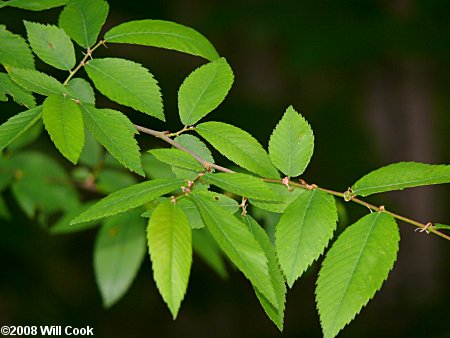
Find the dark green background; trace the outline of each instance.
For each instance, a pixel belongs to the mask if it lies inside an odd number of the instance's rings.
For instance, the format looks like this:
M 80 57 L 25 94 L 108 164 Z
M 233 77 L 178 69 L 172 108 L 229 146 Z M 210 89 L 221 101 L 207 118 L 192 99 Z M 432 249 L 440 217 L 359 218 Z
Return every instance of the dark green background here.
M 389 163 L 401 161 L 419 161 L 427 163 L 450 163 L 449 75 L 450 45 L 450 2 L 441 0 L 346 1 L 235 1 L 109 1 L 111 9 L 104 31 L 121 22 L 146 18 L 171 20 L 193 27 L 205 35 L 228 60 L 235 72 L 235 83 L 226 101 L 206 118 L 232 123 L 249 131 L 266 146 L 271 131 L 288 105 L 292 104 L 311 123 L 316 139 L 314 157 L 304 176 L 308 182 L 342 191 L 367 172 Z M 95 284 L 92 266 L 92 250 L 96 229 L 74 235 L 52 236 L 24 216 L 7 190 L 8 205 L 13 209 L 14 221 L 0 221 L 0 325 L 91 325 L 98 337 L 321 337 L 320 325 L 314 302 L 314 286 L 318 268 L 315 264 L 307 276 L 300 279 L 288 294 L 284 335 L 280 334 L 266 317 L 249 284 L 242 275 L 229 269 L 230 279 L 224 282 L 196 257 L 187 294 L 177 320 L 173 321 L 153 282 L 150 263 L 147 258 L 128 294 L 109 310 L 104 310 Z M 401 223 L 400 253 L 396 264 L 383 288 L 340 337 L 450 337 L 450 294 L 449 243 L 435 236 L 414 232 L 414 227 Z M 176 106 L 176 92 L 184 77 L 205 61 L 188 55 L 141 46 L 110 45 L 96 54 L 128 58 L 146 65 L 158 80 L 162 89 L 168 124 L 163 124 L 136 112 L 124 110 L 134 122 L 160 130 L 176 130 L 180 128 Z M 367 200 L 421 221 L 450 222 L 448 185 L 387 194 Z M 25 33 L 21 19 L 56 23 L 60 9 L 35 13 L 10 8 L 0 9 L 0 23 L 15 33 Z M 34 147 L 55 155 L 69 168 L 69 164 L 53 151 L 45 134 Z M 1 103 L 0 121 L 19 111 L 17 106 Z M 347 206 L 350 222 L 368 212 L 364 208 Z M 144 149 L 152 145 L 150 137 L 144 136 L 139 139 Z M 105 100 L 99 100 L 99 106 L 111 105 Z M 39 63 L 40 70 L 53 71 Z

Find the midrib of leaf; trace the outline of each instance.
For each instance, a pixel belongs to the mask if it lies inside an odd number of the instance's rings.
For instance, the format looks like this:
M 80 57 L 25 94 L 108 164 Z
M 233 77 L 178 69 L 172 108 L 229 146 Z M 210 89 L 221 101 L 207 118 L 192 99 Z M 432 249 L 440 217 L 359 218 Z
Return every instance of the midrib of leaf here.
M 216 78 L 217 74 L 217 70 L 216 68 L 214 75 L 210 80 L 207 86 L 205 86 L 202 92 L 198 97 L 197 102 L 196 100 L 195 104 L 190 111 L 188 116 L 186 120 L 189 120 L 192 114 L 192 113 L 198 105 L 198 104 L 203 96 L 208 87 L 211 85 L 212 81 Z
M 117 280 L 117 276 L 119 275 L 119 264 L 114 264 L 114 271 L 113 276 L 114 274 L 114 280 Z M 125 235 L 121 236 L 121 238 L 119 238 L 119 243 L 121 248 L 123 247 L 123 243 L 126 237 L 126 232 Z M 117 283 L 114 283 L 114 294 L 117 294 L 116 290 L 117 286 Z M 130 227 L 121 227 L 124 229 L 128 229 Z M 124 230 L 122 231 L 127 231 L 125 230 Z
M 34 82 L 30 81 L 27 79 L 23 77 L 21 77 L 21 80 L 25 81 L 27 83 L 32 84 L 40 88 L 58 95 L 62 93 L 58 92 L 56 92 L 51 89 L 47 88 L 49 87 L 44 87 Z M 51 79 L 50 81 L 52 81 Z
M 313 192 L 310 197 L 306 206 L 306 208 L 304 213 L 302 217 L 302 226 L 299 233 L 298 232 L 298 236 L 296 236 L 296 246 L 295 260 L 293 260 L 293 262 L 291 266 L 291 271 L 295 273 L 295 269 L 296 263 L 298 259 L 299 251 L 299 246 L 300 238 L 304 228 L 304 221 L 306 217 L 307 211 L 311 202 L 315 195 L 315 192 Z
M 216 133 L 215 131 L 211 131 L 209 128 L 207 131 L 213 134 L 214 134 L 219 137 L 219 138 L 224 139 L 228 142 L 232 144 L 240 153 L 244 152 L 245 153 L 238 145 L 233 142 L 233 139 L 228 139 L 224 137 L 220 134 Z M 255 164 L 259 167 L 259 163 L 253 159 L 253 158 L 249 156 L 248 158 L 251 162 Z
M 193 39 L 186 36 L 173 33 L 154 32 L 144 31 L 146 32 L 141 32 L 123 33 L 112 36 L 110 36 L 105 40 L 108 40 L 119 37 L 123 36 L 134 35 L 142 34 L 143 35 L 164 35 L 177 37 L 187 39 L 185 40 L 195 41 L 193 42 L 197 41 Z
M 7 49 L 3 48 L 0 44 L 0 48 L 1 50 L 6 52 L 9 56 L 9 57 L 16 58 L 15 54 L 9 51 L 9 49 Z
M 88 113 L 103 133 L 106 136 L 110 143 L 109 147 L 111 148 L 111 147 L 115 149 L 115 151 L 120 152 L 122 151 L 118 148 L 117 149 L 114 141 L 113 138 L 111 138 L 109 133 L 105 131 L 102 127 L 102 124 L 97 121 L 95 117 L 95 114 L 91 114 L 90 110 L 85 108 L 84 107 L 84 111 Z M 83 107 L 82 104 L 81 107 Z
M 234 247 L 233 243 L 229 238 L 222 230 L 218 225 L 217 227 L 227 241 L 232 244 L 231 246 L 233 251 L 240 257 L 242 262 L 243 262 L 247 269 L 251 270 L 251 265 L 247 264 L 247 263 L 246 259 L 242 258 L 245 256 L 241 256 L 237 250 Z M 200 202 L 201 204 L 202 202 L 203 208 L 209 215 L 209 217 L 215 221 L 215 218 L 211 214 L 209 211 L 209 210 L 201 200 Z M 258 280 L 261 284 L 261 281 L 258 277 Z M 198 201 L 201 199 L 195 199 Z M 266 266 L 267 264 L 267 258 L 266 260 Z
M 420 183 L 432 180 L 434 180 L 442 178 L 449 177 L 449 175 L 441 175 L 441 176 L 424 179 L 408 181 L 404 181 L 396 183 L 387 184 L 381 185 L 376 185 L 359 189 L 356 189 L 356 193 L 359 194 L 363 191 L 368 190 L 375 188 L 382 188 L 394 186 L 407 184 L 414 183 Z
M 229 182 L 231 181 L 228 181 L 221 179 L 216 176 L 214 176 L 214 180 L 215 179 L 218 181 L 235 188 L 240 189 L 241 187 L 242 186 Z M 213 184 L 214 186 L 214 183 L 210 183 Z
M 143 103 L 145 107 L 147 105 L 146 101 L 142 100 L 140 95 L 118 81 L 114 78 L 109 75 L 108 73 L 104 72 L 100 69 L 94 66 L 90 65 L 90 66 L 98 71 L 113 81 L 118 84 L 123 88 L 125 88 L 128 92 L 132 94 L 142 103 Z
M 68 136 L 71 130 L 69 130 L 71 129 L 66 127 L 68 127 L 65 122 L 66 118 L 66 113 L 64 113 L 65 111 L 66 101 L 66 97 L 63 97 L 63 101 L 62 112 L 63 112 L 62 116 L 62 120 L 64 131 L 63 135 L 64 139 L 65 146 L 68 147 Z
M 291 153 L 292 151 L 291 146 L 292 142 L 290 142 L 291 135 L 291 123 L 288 123 L 288 132 L 289 134 L 287 138 L 288 140 L 288 169 L 290 173 L 291 171 Z
M 79 10 L 81 18 L 82 18 L 83 23 L 83 27 L 85 38 L 85 43 L 88 47 L 89 45 L 89 41 L 88 39 L 86 27 L 87 27 L 85 17 L 83 13 L 83 11 Z
M 364 250 L 367 244 L 367 242 L 371 234 L 374 225 L 377 221 L 380 214 L 379 212 L 377 216 L 374 220 L 373 220 L 371 225 L 370 226 L 370 231 L 368 231 L 368 232 L 361 250 L 358 256 L 358 257 L 357 261 L 352 270 L 350 278 L 348 278 L 344 291 L 339 301 L 339 304 L 337 310 L 334 315 L 332 328 L 333 326 L 334 328 L 336 321 L 336 314 L 339 313 L 342 303 L 342 302 L 345 297 L 351 280 L 352 280 L 354 273 L 360 262 L 361 257 Z

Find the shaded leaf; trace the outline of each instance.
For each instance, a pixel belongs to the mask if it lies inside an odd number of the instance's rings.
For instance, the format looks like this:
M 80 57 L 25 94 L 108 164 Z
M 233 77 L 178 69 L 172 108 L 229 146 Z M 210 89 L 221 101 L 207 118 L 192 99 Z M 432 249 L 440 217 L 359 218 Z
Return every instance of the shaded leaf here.
M 383 212 L 376 212 L 365 216 L 349 227 L 340 235 L 327 254 L 319 274 L 316 291 L 316 299 L 323 332 L 325 338 L 335 337 L 343 327 L 353 319 L 381 287 L 396 259 L 399 241 L 399 233 L 395 220 L 389 215 Z
M 192 261 L 192 244 L 191 229 L 187 219 L 182 209 L 175 204 L 168 200 L 159 204 L 154 211 L 148 225 L 147 232 L 148 244 L 150 256 L 152 263 L 153 275 L 159 291 L 170 310 L 174 319 L 176 318 L 187 288 Z
M 277 201 L 270 201 L 255 199 L 250 199 L 250 203 L 262 209 L 272 212 L 279 213 L 283 213 L 288 206 L 305 190 L 297 187 L 291 190 L 287 189 L 287 187 L 281 184 L 275 183 L 266 182 L 266 185 L 278 196 Z
M 228 278 L 228 274 L 222 254 L 220 248 L 210 234 L 207 229 L 205 229 L 192 231 L 192 243 L 194 252 L 203 259 L 205 263 L 221 277 L 221 278 L 226 279 Z
M 74 47 L 69 37 L 63 30 L 53 25 L 46 25 L 33 22 L 23 21 L 27 31 L 28 40 L 34 53 L 42 60 L 46 63 L 56 68 L 63 70 L 71 70 L 75 65 L 75 54 Z
M 278 178 L 279 176 L 277 171 L 270 161 L 269 157 L 257 140 L 253 138 L 250 134 L 234 126 L 221 122 L 205 122 L 197 126 L 195 130 L 215 148 L 226 157 L 238 165 L 265 178 Z
M 153 200 L 182 186 L 184 182 L 182 179 L 156 179 L 154 180 L 148 181 L 133 185 L 117 191 L 102 199 L 85 212 L 72 220 L 71 224 L 79 223 L 114 215 L 142 205 Z
M 286 296 L 286 286 L 276 257 L 275 250 L 270 241 L 265 231 L 251 216 L 248 215 L 244 217 L 244 221 L 247 225 L 262 248 L 267 258 L 270 277 L 270 280 L 276 295 L 278 302 L 277 306 L 268 301 L 261 292 L 259 292 L 255 287 L 255 293 L 269 318 L 273 321 L 280 331 L 283 331 L 284 315 Z
M 78 206 L 66 212 L 48 231 L 52 234 L 64 234 L 73 233 L 90 229 L 98 225 L 100 223 L 97 221 L 95 221 L 80 223 L 73 225 L 70 224 L 71 220 L 81 213 L 85 211 L 95 203 L 90 201 L 86 203 Z
M 96 183 L 96 187 L 100 193 L 108 194 L 127 187 L 137 183 L 135 178 L 128 172 L 126 172 L 110 169 L 103 169 L 98 173 Z
M 450 165 L 432 165 L 414 162 L 401 162 L 386 166 L 371 172 L 360 179 L 352 187 L 352 191 L 353 195 L 367 196 L 372 194 L 377 193 L 395 190 L 402 190 L 406 188 L 435 184 L 450 183 Z
M 197 194 L 191 194 L 191 197 L 198 207 L 202 216 L 203 220 L 214 239 L 227 256 L 236 266 L 250 281 L 255 288 L 259 291 L 273 304 L 278 305 L 278 300 L 270 280 L 267 259 L 263 250 L 246 225 L 228 212 L 202 196 Z
M 177 167 L 191 170 L 199 173 L 203 171 L 202 165 L 191 155 L 181 150 L 177 149 L 154 149 L 149 151 L 149 153 L 156 157 L 160 161 Z
M 86 165 L 92 168 L 97 166 L 102 158 L 102 153 L 103 155 L 102 149 L 100 145 L 96 140 L 92 134 L 86 129 L 84 133 L 85 135 L 84 146 L 79 158 L 79 163 Z
M 91 104 L 95 104 L 95 95 L 93 89 L 89 83 L 85 80 L 81 78 L 72 78 L 69 82 L 66 88 L 69 94 L 74 98 L 82 102 Z
M 180 87 L 178 94 L 178 106 L 180 118 L 183 124 L 188 126 L 193 125 L 210 112 L 218 107 L 220 103 L 224 100 L 230 89 L 234 79 L 234 75 L 230 67 L 224 58 L 219 59 L 209 63 L 198 68 L 186 78 Z
M 303 273 L 323 252 L 329 241 L 332 237 L 335 229 L 338 217 L 336 206 L 333 196 L 316 189 L 314 190 L 304 190 L 286 209 L 276 226 L 275 239 L 277 255 L 279 262 L 290 288 L 294 283 Z
M 94 270 L 97 284 L 101 293 L 104 306 L 109 307 L 118 301 L 126 292 L 129 288 L 137 273 L 145 255 L 145 221 L 135 212 L 123 214 L 106 219 L 97 236 L 94 248 Z
M 434 226 L 435 229 L 443 229 L 450 230 L 450 225 L 441 224 L 439 223 L 435 223 Z
M 27 10 L 38 11 L 44 10 L 65 5 L 70 1 L 68 0 L 12 0 L 8 1 L 0 2 L 0 8 L 8 6 L 15 7 Z
M 15 83 L 11 79 L 8 75 L 4 73 L 0 73 L 0 95 L 8 94 L 12 97 L 14 101 L 28 108 L 33 108 L 36 106 L 35 99 L 31 93 Z M 7 99 L 5 96 L 3 101 L 6 101 Z
M 289 177 L 294 177 L 302 174 L 306 168 L 312 156 L 314 147 L 314 136 L 310 126 L 306 120 L 301 115 L 296 112 L 292 106 L 289 106 L 281 119 L 275 128 L 270 138 L 269 145 L 269 153 L 272 163 L 282 172 Z
M 8 208 L 2 195 L 0 195 L 0 219 L 2 219 L 10 221 L 12 218 L 12 217 Z
M 35 68 L 33 55 L 29 46 L 23 37 L 19 35 L 9 32 L 4 25 L 0 25 L 0 64 L 14 66 L 14 67 L 34 69 Z M 5 4 L 0 4 L 0 9 L 1 7 Z
M 40 119 L 42 115 L 42 107 L 40 106 L 35 108 L 25 111 L 13 116 L 0 126 L 0 151 L 2 150 L 12 142 L 24 133 Z
M 113 156 L 123 165 L 129 169 L 143 176 L 144 174 L 141 161 L 140 150 L 131 128 L 132 124 L 125 115 L 117 111 L 109 109 L 96 109 L 93 105 L 85 104 L 80 105 L 86 126 L 92 134 L 107 150 Z
M 170 21 L 154 20 L 142 20 L 130 21 L 114 27 L 105 34 L 105 41 L 112 43 L 126 43 L 165 48 L 203 57 L 211 61 L 218 59 L 219 55 L 211 43 L 202 35 L 193 29 Z
M 57 149 L 70 161 L 75 164 L 76 164 L 82 150 L 84 142 L 84 130 L 83 117 L 79 105 L 66 96 L 54 95 L 49 97 L 44 101 L 42 115 L 45 127 Z
M 171 166 L 158 160 L 152 155 L 148 153 L 143 153 L 142 156 L 143 167 L 147 177 L 156 178 L 174 178 L 175 176 L 171 170 Z M 182 178 L 184 177 L 179 177 Z
M 149 71 L 139 64 L 128 60 L 116 58 L 91 59 L 85 66 L 86 71 L 99 91 L 110 99 L 121 104 L 128 106 L 164 121 L 165 120 L 160 90 L 157 82 Z
M 106 20 L 109 10 L 109 6 L 107 2 L 102 0 L 78 0 L 74 1 L 70 1 L 68 5 L 65 6 L 59 17 L 59 25 L 76 43 L 85 48 L 92 47 L 95 43 L 102 27 Z
M 265 182 L 258 178 L 250 175 L 239 173 L 216 173 L 212 174 L 205 174 L 201 179 L 209 183 L 241 196 L 260 199 L 268 201 L 272 200 L 277 201 L 279 197 L 269 188 L 268 188 Z
M 60 94 L 62 95 L 67 93 L 66 89 L 59 81 L 52 77 L 44 73 L 29 69 L 25 69 L 10 67 L 6 67 L 7 70 L 11 78 L 18 84 L 28 90 L 42 95 L 48 96 L 56 94 Z

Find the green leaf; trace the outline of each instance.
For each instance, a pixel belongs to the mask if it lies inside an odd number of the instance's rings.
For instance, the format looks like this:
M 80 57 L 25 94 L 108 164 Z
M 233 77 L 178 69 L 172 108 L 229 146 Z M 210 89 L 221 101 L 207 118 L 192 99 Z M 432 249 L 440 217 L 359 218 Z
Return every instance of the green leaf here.
M 56 7 L 62 6 L 68 3 L 69 0 L 10 0 L 0 4 L 0 8 L 8 6 L 15 7 L 27 10 L 38 11 L 44 10 Z
M 42 115 L 42 107 L 37 107 L 32 109 L 25 111 L 13 116 L 0 126 L 0 151 L 2 150 L 21 135 L 24 133 L 40 119 Z
M 414 162 L 400 162 L 383 167 L 372 172 L 364 176 L 353 185 L 352 190 L 353 195 L 367 196 L 372 194 L 377 193 L 395 190 L 402 190 L 406 188 L 435 184 L 450 183 L 450 165 L 432 165 Z
M 26 132 L 27 133 L 23 133 L 14 140 L 8 146 L 9 151 L 17 151 L 28 146 L 36 141 L 42 133 L 43 129 L 43 123 L 41 119 L 37 119 L 39 120 L 29 128 Z
M 435 229 L 443 229 L 450 230 L 450 225 L 441 224 L 439 223 L 435 223 L 434 226 Z
M 170 310 L 174 319 L 176 318 L 187 288 L 192 261 L 192 244 L 191 229 L 185 214 L 177 204 L 167 200 L 157 206 L 150 219 L 147 230 L 147 234 L 149 251 L 152 264 L 154 278 L 160 293 Z
M 10 221 L 12 218 L 12 217 L 4 199 L 2 195 L 0 195 L 0 219 L 2 219 Z
M 110 169 L 102 169 L 98 174 L 96 183 L 96 187 L 100 193 L 108 194 L 127 187 L 137 183 L 135 178 L 128 172 L 126 172 Z
M 262 248 L 267 258 L 270 277 L 270 280 L 276 295 L 279 304 L 276 306 L 267 300 L 262 293 L 255 288 L 255 293 L 269 318 L 274 322 L 280 331 L 283 331 L 284 314 L 286 297 L 286 286 L 276 257 L 275 250 L 270 241 L 269 238 L 264 230 L 251 216 L 248 215 L 244 217 L 244 221 L 247 225 Z
M 44 101 L 42 114 L 45 127 L 49 134 L 53 142 L 62 155 L 74 164 L 76 165 L 84 144 L 84 132 L 83 117 L 78 104 L 73 101 L 66 96 L 54 95 L 49 97 Z
M 37 71 L 29 69 L 24 69 L 11 67 L 7 67 L 7 70 L 11 78 L 18 84 L 28 90 L 42 95 L 49 96 L 55 94 L 60 94 L 62 95 L 67 94 L 65 87 L 56 79 L 44 73 Z
M 207 147 L 200 139 L 195 136 L 187 134 L 183 134 L 178 136 L 174 139 L 177 143 L 189 150 L 201 158 L 209 163 L 214 163 L 214 160 L 209 149 Z M 177 166 L 172 166 L 172 170 L 176 177 L 189 179 L 192 180 L 196 178 L 198 174 L 198 171 L 180 168 Z
M 85 80 L 81 78 L 74 78 L 69 81 L 67 88 L 68 93 L 74 98 L 82 102 L 91 104 L 95 104 L 95 95 L 93 89 L 89 83 Z
M 85 212 L 72 220 L 71 224 L 74 224 L 102 218 L 120 213 L 139 206 L 151 201 L 182 186 L 184 182 L 182 179 L 157 179 L 148 181 L 133 185 L 117 191 L 102 199 Z
M 103 152 L 101 147 L 94 137 L 89 131 L 85 129 L 85 136 L 84 145 L 81 155 L 80 153 L 79 163 L 87 166 L 91 168 L 97 167 L 102 159 Z
M 279 262 L 290 288 L 294 283 L 303 273 L 323 252 L 329 241 L 333 235 L 338 217 L 336 206 L 333 196 L 316 189 L 314 190 L 304 190 L 295 201 L 288 206 L 276 226 L 275 239 L 277 255 Z
M 133 125 L 125 115 L 117 111 L 109 109 L 96 109 L 93 105 L 85 104 L 80 105 L 86 126 L 92 134 L 107 150 L 113 156 L 122 164 L 129 169 L 143 176 L 144 172 L 142 166 L 139 147 L 130 128 Z
M 324 337 L 329 338 L 335 337 L 343 327 L 353 319 L 381 287 L 396 259 L 400 237 L 395 220 L 389 215 L 383 212 L 374 212 L 362 218 L 354 224 L 350 226 L 340 235 L 327 254 L 319 274 L 316 291 L 316 299 Z
M 90 229 L 98 225 L 100 223 L 97 221 L 95 221 L 80 223 L 73 225 L 70 224 L 71 220 L 81 213 L 85 211 L 95 203 L 90 201 L 89 202 L 78 206 L 74 208 L 67 211 L 49 230 L 50 233 L 54 235 L 59 234 L 65 234 L 78 232 Z
M 142 156 L 143 167 L 147 177 L 156 178 L 174 178 L 175 176 L 171 170 L 171 166 L 158 160 L 152 155 L 148 153 L 143 153 Z M 183 176 L 178 178 L 184 178 Z
M 208 191 L 199 191 L 192 194 L 199 194 L 203 198 L 207 199 L 226 210 L 231 214 L 234 214 L 239 208 L 238 203 L 234 199 L 230 198 L 225 195 L 214 192 Z M 182 208 L 188 218 L 191 228 L 195 229 L 199 229 L 205 227 L 199 210 L 194 202 L 190 200 L 188 195 L 188 198 L 184 198 L 178 201 L 178 205 Z
M 34 62 L 34 58 L 30 48 L 24 38 L 19 35 L 9 32 L 4 25 L 0 25 L 0 64 L 14 66 L 14 67 L 34 69 L 35 67 Z M 0 6 L 1 9 L 1 3 Z
M 109 307 L 118 301 L 126 292 L 129 288 L 137 273 L 145 255 L 145 221 L 135 212 L 131 212 L 106 219 L 97 236 L 94 249 L 94 270 L 97 284 L 101 293 L 104 306 Z
M 312 156 L 314 147 L 314 136 L 310 126 L 306 120 L 301 115 L 296 112 L 292 106 L 289 106 L 282 118 L 275 128 L 270 138 L 269 145 L 269 153 L 272 163 L 282 172 L 289 177 L 293 177 L 301 175 L 305 170 Z
M 260 208 L 271 212 L 278 213 L 283 213 L 288 206 L 304 191 L 304 189 L 293 187 L 292 191 L 286 188 L 288 187 L 278 183 L 274 183 L 266 182 L 266 185 L 278 196 L 277 201 L 269 201 L 257 199 L 250 199 L 250 203 Z
M 86 71 L 99 91 L 110 99 L 118 103 L 128 106 L 164 121 L 165 121 L 161 96 L 160 89 L 157 82 L 149 71 L 139 64 L 128 60 L 116 58 L 105 58 L 101 59 L 95 59 L 88 62 L 85 67 Z
M 32 94 L 28 91 L 24 89 L 11 80 L 11 79 L 8 75 L 4 73 L 0 73 L 0 94 L 7 94 L 11 96 L 15 102 L 23 105 L 28 108 L 34 108 L 36 105 L 35 100 Z M 5 97 L 4 102 L 8 99 Z
M 49 215 L 54 212 L 62 210 L 70 210 L 79 206 L 79 198 L 75 188 L 71 185 L 66 172 L 54 159 L 41 153 L 24 151 L 19 153 L 11 158 L 11 167 L 15 173 L 16 179 L 12 185 L 12 191 L 17 201 L 26 214 L 31 218 L 38 211 L 44 214 Z
M 59 17 L 59 26 L 78 44 L 86 49 L 92 47 L 95 43 L 102 27 L 106 20 L 109 10 L 109 6 L 107 2 L 102 0 L 78 0 L 74 1 L 70 1 L 68 5 L 65 6 Z
M 149 151 L 149 153 L 156 157 L 160 161 L 177 167 L 191 170 L 199 173 L 203 171 L 202 165 L 191 155 L 181 150 L 177 149 L 154 149 Z
M 219 206 L 197 194 L 191 194 L 190 196 L 200 210 L 203 220 L 211 234 L 218 244 L 228 257 L 236 266 L 250 281 L 254 287 L 264 295 L 269 302 L 277 306 L 278 302 L 276 294 L 271 282 L 267 259 L 263 250 L 246 225 L 235 217 Z
M 213 110 L 216 109 L 225 98 L 229 91 L 234 80 L 234 76 L 231 68 L 224 58 L 219 59 L 209 63 L 198 68 L 186 78 L 180 87 L 178 94 L 178 104 L 180 119 L 183 124 L 188 126 L 193 125 Z
M 260 144 L 248 133 L 234 126 L 220 122 L 205 122 L 197 126 L 195 130 L 221 153 L 226 157 L 238 165 L 248 170 L 266 178 L 279 178 L 278 172 L 272 164 L 267 154 Z
M 192 232 L 192 243 L 194 252 L 203 259 L 205 263 L 221 277 L 221 278 L 226 279 L 228 278 L 228 274 L 226 269 L 224 260 L 219 247 L 206 228 L 200 230 L 196 230 Z
M 205 174 L 201 179 L 209 183 L 236 194 L 244 197 L 260 199 L 268 201 L 278 201 L 278 196 L 260 179 L 250 175 L 239 173 L 215 173 L 213 174 Z
M 193 29 L 170 21 L 154 20 L 142 20 L 130 21 L 114 27 L 105 34 L 105 40 L 110 43 L 127 43 L 158 47 L 182 52 L 203 57 L 211 61 L 218 59 L 219 55 L 211 43 L 202 35 Z
M 63 70 L 71 70 L 75 65 L 75 53 L 73 44 L 70 39 L 64 31 L 56 26 L 24 21 L 27 32 L 28 40 L 35 54 L 42 60 L 53 67 Z

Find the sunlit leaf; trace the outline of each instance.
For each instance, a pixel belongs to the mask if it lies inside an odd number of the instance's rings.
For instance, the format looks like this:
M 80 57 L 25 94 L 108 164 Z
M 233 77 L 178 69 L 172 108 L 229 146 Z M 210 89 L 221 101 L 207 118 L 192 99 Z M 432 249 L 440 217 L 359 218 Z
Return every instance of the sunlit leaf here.
M 202 35 L 192 28 L 168 21 L 146 19 L 126 22 L 118 26 L 114 27 L 105 34 L 105 41 L 112 43 L 124 43 L 135 44 L 165 48 L 203 57 L 211 61 L 218 59 L 219 55 L 211 43 Z
M 70 1 L 68 0 L 12 0 L 8 1 L 0 2 L 0 8 L 7 6 L 15 7 L 27 10 L 38 11 L 44 10 L 65 5 Z
M 319 312 L 324 338 L 330 338 L 335 337 L 343 327 L 349 323 L 362 309 L 381 287 L 396 259 L 400 237 L 396 222 L 392 217 L 384 212 L 377 212 L 369 214 L 350 226 L 340 235 L 327 254 L 321 268 L 317 282 L 316 295 L 317 307 Z
M 69 82 L 66 88 L 69 94 L 74 98 L 82 102 L 91 104 L 95 104 L 95 97 L 93 89 L 89 83 L 85 80 L 81 78 L 72 78 Z
M 294 283 L 303 273 L 323 252 L 329 241 L 332 237 L 335 229 L 338 216 L 335 203 L 333 196 L 316 189 L 314 190 L 306 190 L 301 194 L 286 209 L 276 226 L 275 239 L 277 255 L 279 262 L 287 281 L 288 285 L 292 287 Z
M 10 67 L 6 67 L 7 70 L 11 78 L 18 84 L 28 90 L 42 95 L 48 96 L 56 94 L 67 94 L 67 90 L 59 81 L 52 77 L 44 73 L 30 69 L 25 69 Z
M 13 81 L 11 79 L 8 75 L 4 73 L 0 73 L 0 95 L 8 94 L 12 97 L 14 101 L 28 108 L 34 108 L 36 105 L 35 99 L 31 93 L 20 86 Z M 3 101 L 7 100 L 6 96 Z
M 108 14 L 109 6 L 107 2 L 103 0 L 77 0 L 75 1 L 70 1 L 68 5 L 65 6 L 59 17 L 59 26 L 78 44 L 83 47 L 86 48 L 92 47 L 95 43 Z
M 386 166 L 371 172 L 360 179 L 352 187 L 352 195 L 366 196 L 377 193 L 395 190 L 402 190 L 406 188 L 435 184 L 450 183 L 450 165 L 432 165 L 414 162 L 401 162 Z
M 19 35 L 9 32 L 4 25 L 0 25 L 0 64 L 14 66 L 14 67 L 34 69 L 35 68 L 33 55 L 29 46 L 23 37 Z M 0 4 L 0 8 L 3 6 Z
M 28 40 L 29 41 L 34 53 L 42 60 L 46 63 L 56 68 L 63 70 L 71 70 L 75 65 L 75 54 L 74 47 L 70 39 L 64 31 L 56 26 L 52 25 L 48 25 L 32 22 L 24 21 L 27 32 Z
M 282 172 L 289 177 L 294 177 L 303 173 L 307 166 L 312 156 L 314 145 L 314 138 L 312 130 L 307 121 L 290 106 L 287 109 L 281 120 L 275 128 L 270 138 L 269 145 L 269 153 L 272 163 Z
M 174 319 L 176 318 L 182 301 L 186 292 L 192 261 L 192 240 L 191 229 L 189 225 L 188 220 L 181 208 L 171 201 L 168 200 L 159 204 L 154 211 L 150 219 L 147 230 L 148 244 L 153 271 L 153 275 L 160 293 L 168 306 Z
M 98 90 L 110 99 L 121 104 L 128 106 L 164 121 L 165 120 L 160 90 L 157 82 L 149 71 L 139 64 L 128 60 L 116 58 L 91 59 L 85 66 L 86 71 Z
M 234 79 L 233 73 L 230 67 L 224 58 L 221 58 L 198 68 L 186 78 L 180 87 L 178 94 L 178 106 L 181 122 L 185 125 L 189 126 L 195 124 L 202 118 L 217 107 L 223 101 L 231 87 Z

